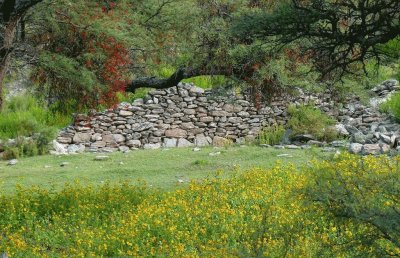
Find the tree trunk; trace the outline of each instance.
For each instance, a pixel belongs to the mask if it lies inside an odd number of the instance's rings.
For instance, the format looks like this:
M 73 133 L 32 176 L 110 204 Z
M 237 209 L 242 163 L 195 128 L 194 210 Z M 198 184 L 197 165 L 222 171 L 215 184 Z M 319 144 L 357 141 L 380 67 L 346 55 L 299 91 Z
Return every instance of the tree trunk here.
M 20 20 L 20 16 L 13 16 L 9 21 L 4 28 L 4 36 L 2 41 L 0 41 L 0 97 L 0 111 L 4 110 L 3 109 L 4 103 L 4 82 L 8 68 L 10 60 L 11 53 L 13 49 L 13 44 L 15 39 L 17 26 Z

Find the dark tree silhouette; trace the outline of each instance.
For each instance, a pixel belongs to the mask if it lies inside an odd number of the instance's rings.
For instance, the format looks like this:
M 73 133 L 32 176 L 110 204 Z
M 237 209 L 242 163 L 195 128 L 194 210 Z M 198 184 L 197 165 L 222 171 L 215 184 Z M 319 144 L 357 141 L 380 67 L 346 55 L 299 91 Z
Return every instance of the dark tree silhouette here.
M 16 34 L 17 29 L 20 24 L 24 14 L 27 10 L 36 4 L 43 0 L 0 0 L 0 111 L 3 106 L 3 84 L 4 78 L 6 74 L 11 54 L 15 48 Z

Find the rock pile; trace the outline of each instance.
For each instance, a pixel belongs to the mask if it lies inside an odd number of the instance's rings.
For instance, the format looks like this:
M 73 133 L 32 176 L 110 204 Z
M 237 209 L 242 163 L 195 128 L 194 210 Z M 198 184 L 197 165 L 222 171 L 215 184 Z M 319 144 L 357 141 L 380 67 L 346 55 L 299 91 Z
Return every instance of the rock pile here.
M 338 120 L 337 128 L 340 133 L 351 140 L 350 150 L 355 153 L 371 153 L 386 152 L 393 147 L 397 147 L 400 131 L 400 127 L 386 116 L 380 113 L 376 107 L 363 105 L 357 98 L 349 98 L 347 104 L 342 108 L 338 108 L 328 92 L 317 94 L 305 93 L 301 90 L 291 96 L 283 96 L 274 100 L 267 106 L 258 109 L 244 96 L 233 94 L 216 97 L 212 91 L 206 91 L 191 84 L 179 84 L 178 86 L 163 90 L 153 90 L 147 96 L 132 103 L 122 103 L 117 108 L 85 115 L 76 115 L 74 124 L 62 130 L 54 144 L 60 152 L 70 153 L 74 150 L 97 152 L 127 151 L 139 148 L 152 149 L 176 147 L 205 146 L 211 145 L 218 146 L 234 143 L 242 144 L 247 140 L 253 140 L 264 126 L 276 124 L 285 124 L 288 120 L 287 108 L 289 104 L 313 103 L 321 110 Z M 385 82 L 372 90 L 376 94 L 375 103 L 383 101 L 392 92 L 398 89 L 397 81 L 392 80 Z M 346 146 L 344 142 L 333 142 L 332 147 L 341 147 Z M 312 144 L 317 144 L 310 138 Z
M 349 103 L 340 111 L 340 115 L 337 117 L 340 123 L 338 127 L 342 128 L 342 132 L 350 137 L 350 142 L 349 151 L 353 153 L 372 154 L 388 153 L 399 146 L 400 138 L 400 125 L 394 121 L 395 120 L 386 114 L 382 114 L 379 110 L 379 104 L 387 100 L 393 92 L 399 90 L 399 86 L 397 80 L 388 80 L 371 90 L 374 95 L 369 106 L 362 105 L 361 103 Z

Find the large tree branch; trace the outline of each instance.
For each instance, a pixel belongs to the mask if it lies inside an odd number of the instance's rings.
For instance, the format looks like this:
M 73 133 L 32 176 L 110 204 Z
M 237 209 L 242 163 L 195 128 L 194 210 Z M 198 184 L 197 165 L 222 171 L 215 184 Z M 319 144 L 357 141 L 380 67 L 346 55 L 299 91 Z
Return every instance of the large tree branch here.
M 184 68 L 182 67 L 176 70 L 169 78 L 145 77 L 141 77 L 133 80 L 126 88 L 125 92 L 135 92 L 136 89 L 143 88 L 149 88 L 164 89 L 172 87 L 178 85 L 178 83 L 185 79 L 191 78 L 203 75 L 209 75 L 214 76 L 219 75 L 230 76 L 235 73 L 230 69 L 220 69 L 214 70 L 194 68 Z

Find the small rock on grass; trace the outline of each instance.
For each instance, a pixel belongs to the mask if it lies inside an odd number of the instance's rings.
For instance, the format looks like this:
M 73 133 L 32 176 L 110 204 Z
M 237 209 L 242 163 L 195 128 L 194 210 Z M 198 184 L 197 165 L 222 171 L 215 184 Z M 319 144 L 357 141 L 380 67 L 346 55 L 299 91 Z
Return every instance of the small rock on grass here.
M 191 151 L 197 152 L 202 150 L 199 148 L 192 148 L 194 149 Z
M 289 154 L 280 154 L 276 156 L 279 157 L 285 157 L 292 158 L 293 156 Z
M 9 160 L 7 164 L 9 166 L 13 166 L 17 164 L 18 162 L 18 160 L 16 159 L 11 159 L 13 160 Z
M 213 152 L 208 154 L 210 155 L 208 156 L 216 156 L 221 154 L 221 152 Z
M 285 148 L 290 149 L 300 149 L 300 147 L 296 145 L 286 145 Z
M 110 159 L 109 158 L 109 156 L 96 156 L 94 160 L 97 161 L 102 161 Z

